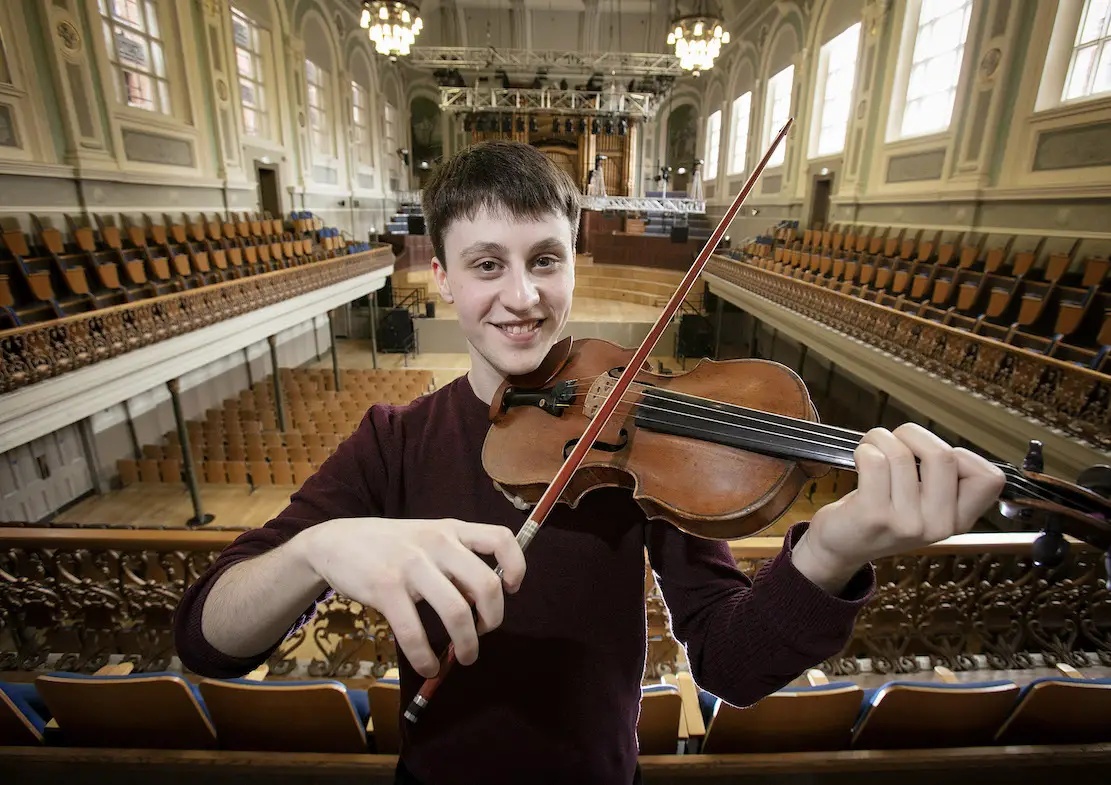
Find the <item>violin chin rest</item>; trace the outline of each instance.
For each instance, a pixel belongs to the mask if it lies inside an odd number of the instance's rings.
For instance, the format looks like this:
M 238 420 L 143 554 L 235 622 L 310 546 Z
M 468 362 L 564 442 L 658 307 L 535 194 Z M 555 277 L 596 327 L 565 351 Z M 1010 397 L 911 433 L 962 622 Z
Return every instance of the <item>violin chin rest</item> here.
M 494 487 L 502 493 L 518 510 L 526 511 L 535 506 L 527 502 L 521 496 L 512 495 L 503 488 L 497 481 L 493 481 Z

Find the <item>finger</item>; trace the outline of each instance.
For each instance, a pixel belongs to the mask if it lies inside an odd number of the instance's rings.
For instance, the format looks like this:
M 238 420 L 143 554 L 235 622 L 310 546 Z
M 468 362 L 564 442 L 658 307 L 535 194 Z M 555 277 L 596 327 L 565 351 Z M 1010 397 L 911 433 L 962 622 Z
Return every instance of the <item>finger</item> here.
M 915 456 L 911 449 L 890 431 L 883 428 L 876 428 L 868 433 L 871 443 L 881 450 L 886 460 L 890 477 L 890 504 L 896 515 L 903 519 L 895 522 L 913 523 L 921 520 L 919 475 Z
M 396 591 L 391 593 L 379 603 L 377 609 L 386 619 L 397 644 L 417 672 L 425 678 L 433 678 L 439 671 L 439 662 L 431 647 L 412 598 L 399 587 Z
M 504 616 L 504 598 L 502 582 L 489 565 L 460 543 L 436 562 L 444 572 L 476 607 L 478 615 L 478 632 L 482 634 L 500 626 Z
M 890 472 L 886 464 L 886 459 L 883 452 L 869 441 L 862 440 L 854 451 L 854 461 L 858 475 L 855 492 L 860 498 L 861 504 L 870 509 L 885 508 L 889 505 L 890 493 Z
M 955 450 L 937 435 L 914 423 L 909 423 L 896 429 L 894 433 L 912 452 L 920 461 L 919 471 L 921 479 L 920 493 L 921 511 L 928 536 L 934 541 L 950 536 L 957 527 L 958 470 Z
M 526 564 L 524 554 L 512 531 L 505 526 L 460 522 L 457 531 L 460 542 L 472 551 L 485 554 L 493 554 L 502 570 L 502 579 L 509 593 L 517 593 L 526 572 Z
M 1006 476 L 1000 468 L 981 456 L 963 448 L 956 448 L 954 452 L 957 461 L 958 489 L 956 517 L 966 531 L 988 510 L 997 502 L 1006 484 Z
M 411 588 L 427 601 L 439 617 L 454 645 L 457 660 L 463 665 L 471 665 L 478 657 L 478 636 L 471 606 L 456 587 L 435 563 L 429 560 L 423 560 L 411 572 Z

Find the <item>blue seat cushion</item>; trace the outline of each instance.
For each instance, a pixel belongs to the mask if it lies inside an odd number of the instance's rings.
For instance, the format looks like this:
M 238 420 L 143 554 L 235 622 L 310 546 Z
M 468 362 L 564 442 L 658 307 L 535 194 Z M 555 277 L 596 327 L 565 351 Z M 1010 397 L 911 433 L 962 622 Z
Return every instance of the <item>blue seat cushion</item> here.
M 33 683 L 18 683 L 0 682 L 0 689 L 12 702 L 18 711 L 22 713 L 39 733 L 45 733 L 45 726 L 53 716 L 39 695 Z
M 771 695 L 787 693 L 793 694 L 816 693 L 855 686 L 855 682 L 841 681 L 827 684 L 815 685 L 805 685 L 794 687 L 784 687 Z M 716 714 L 721 699 L 709 692 L 700 690 L 698 694 L 698 699 L 703 719 L 704 725 L 708 726 L 711 720 Z

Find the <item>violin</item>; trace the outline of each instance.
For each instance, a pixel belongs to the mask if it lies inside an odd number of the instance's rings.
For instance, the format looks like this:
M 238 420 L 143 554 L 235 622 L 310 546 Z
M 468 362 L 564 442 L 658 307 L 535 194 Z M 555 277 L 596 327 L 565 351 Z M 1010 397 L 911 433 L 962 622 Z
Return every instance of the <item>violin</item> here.
M 835 466 L 854 468 L 853 451 L 864 434 L 821 424 L 802 378 L 786 366 L 761 360 L 703 361 L 690 372 L 675 377 L 653 374 L 646 361 L 793 122 L 789 117 L 753 170 L 638 348 L 631 351 L 597 339 L 559 341 L 535 371 L 503 381 L 490 407 L 491 424 L 481 453 L 485 470 L 503 490 L 533 505 L 515 538 L 524 552 L 557 502 L 575 505 L 585 492 L 603 486 L 627 487 L 650 517 L 664 519 L 693 534 L 720 540 L 746 536 L 766 528 L 786 511 L 808 481 Z M 1039 516 L 1047 521 L 1044 534 L 1035 542 L 1035 558 L 1047 563 L 1063 559 L 1068 547 L 1065 533 L 1108 551 L 1106 564 L 1111 577 L 1111 467 L 1093 467 L 1086 485 L 1072 484 L 1042 475 L 1040 444 L 1033 443 L 1021 469 L 1001 464 L 1008 482 L 1000 500 L 1004 514 L 1026 520 Z M 403 714 L 414 724 L 455 662 L 453 644 L 442 655 L 438 675 L 424 683 Z
M 803 379 L 787 365 L 760 359 L 702 360 L 692 370 L 676 375 L 656 373 L 645 363 L 558 499 L 573 506 L 587 493 L 599 487 L 626 487 L 649 518 L 662 519 L 688 533 L 709 539 L 737 539 L 757 534 L 782 517 L 810 481 L 837 467 L 855 471 L 854 452 L 865 433 L 822 423 Z M 490 406 L 490 427 L 482 449 L 483 468 L 502 490 L 531 504 L 538 502 L 631 359 L 633 351 L 599 339 L 567 339 L 555 344 L 540 367 L 528 375 L 504 380 Z M 1043 474 L 1042 443 L 1033 441 L 1021 467 L 994 461 L 1007 478 L 998 503 L 1003 516 L 1023 524 L 1041 520 L 1046 532 L 1033 544 L 1036 562 L 1058 564 L 1067 552 L 1066 534 L 1106 551 L 1111 550 L 1111 468 L 1094 466 L 1079 478 L 1088 485 L 1071 483 Z

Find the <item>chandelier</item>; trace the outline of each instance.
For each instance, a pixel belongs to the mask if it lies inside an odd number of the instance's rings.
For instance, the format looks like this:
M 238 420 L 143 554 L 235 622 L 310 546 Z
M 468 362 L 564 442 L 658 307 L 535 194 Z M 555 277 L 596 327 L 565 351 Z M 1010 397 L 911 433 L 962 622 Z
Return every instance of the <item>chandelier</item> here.
M 671 20 L 674 27 L 667 37 L 668 46 L 674 46 L 676 56 L 680 61 L 680 66 L 698 76 L 701 71 L 710 70 L 719 54 L 722 46 L 729 43 L 730 34 L 723 30 L 721 16 L 705 9 L 703 1 L 699 0 L 696 10 Z
M 416 37 L 424 27 L 417 4 L 403 0 L 365 0 L 360 24 L 362 28 L 367 29 L 369 38 L 374 44 L 378 53 L 392 57 L 408 55 Z

